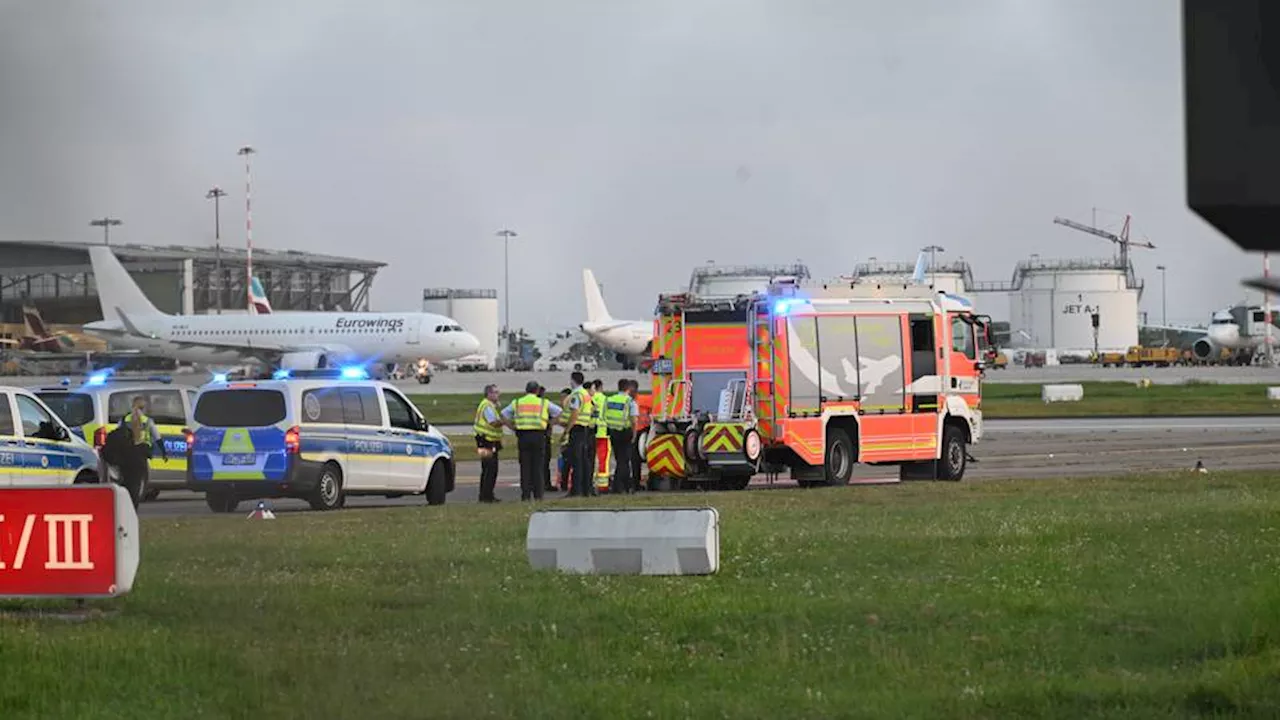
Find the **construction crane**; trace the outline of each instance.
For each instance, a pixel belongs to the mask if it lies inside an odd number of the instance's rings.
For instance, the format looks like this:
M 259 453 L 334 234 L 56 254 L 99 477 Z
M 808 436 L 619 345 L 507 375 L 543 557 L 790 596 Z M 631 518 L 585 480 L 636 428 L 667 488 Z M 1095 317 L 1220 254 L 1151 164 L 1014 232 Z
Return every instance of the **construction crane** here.
M 1110 240 L 1119 246 L 1120 258 L 1120 263 L 1125 272 L 1129 272 L 1130 266 L 1129 248 L 1133 246 L 1155 249 L 1155 245 L 1147 241 L 1134 241 L 1129 238 L 1130 224 L 1130 216 L 1126 215 L 1122 229 L 1119 236 L 1104 230 L 1086 225 L 1067 219 L 1059 217 L 1054 217 L 1054 223 Z

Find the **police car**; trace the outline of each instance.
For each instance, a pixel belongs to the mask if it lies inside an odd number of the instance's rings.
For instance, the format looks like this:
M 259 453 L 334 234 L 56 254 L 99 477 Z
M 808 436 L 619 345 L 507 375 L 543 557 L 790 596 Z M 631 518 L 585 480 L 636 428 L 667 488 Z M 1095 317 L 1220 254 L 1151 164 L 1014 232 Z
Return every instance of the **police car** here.
M 148 415 L 155 422 L 169 459 L 156 451 L 150 462 L 149 482 L 143 496 L 144 501 L 154 499 L 161 490 L 182 489 L 186 482 L 186 453 L 185 430 L 190 424 L 196 389 L 175 387 L 169 376 L 153 376 L 138 378 L 125 378 L 114 376 L 107 370 L 88 375 L 78 386 L 65 379 L 60 385 L 35 388 L 33 392 L 62 419 L 74 434 L 87 441 L 99 451 L 105 443 L 106 436 L 131 410 L 133 398 L 140 396 L 147 400 Z
M 369 379 L 367 373 L 355 369 L 278 372 L 271 380 L 233 381 L 218 378 L 198 390 L 192 425 L 188 433 L 187 488 L 204 494 L 213 512 L 233 512 L 241 501 L 264 498 L 297 498 L 307 500 L 314 510 L 329 510 L 342 507 L 348 495 L 380 495 L 388 497 L 425 494 L 430 505 L 443 504 L 455 481 L 454 455 L 447 438 L 427 423 L 416 407 L 391 384 Z
M 98 483 L 98 454 L 86 441 L 76 436 L 56 414 L 34 394 L 22 388 L 0 386 L 0 487 Z

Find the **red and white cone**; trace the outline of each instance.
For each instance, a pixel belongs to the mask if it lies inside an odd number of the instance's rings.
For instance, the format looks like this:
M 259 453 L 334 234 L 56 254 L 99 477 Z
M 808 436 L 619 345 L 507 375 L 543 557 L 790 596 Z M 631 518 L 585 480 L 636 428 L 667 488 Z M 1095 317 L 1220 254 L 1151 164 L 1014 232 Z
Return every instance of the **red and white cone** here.
M 266 505 L 265 501 L 261 500 L 260 499 L 255 510 L 248 515 L 248 519 L 261 519 L 265 520 L 276 519 L 276 517 L 270 508 Z

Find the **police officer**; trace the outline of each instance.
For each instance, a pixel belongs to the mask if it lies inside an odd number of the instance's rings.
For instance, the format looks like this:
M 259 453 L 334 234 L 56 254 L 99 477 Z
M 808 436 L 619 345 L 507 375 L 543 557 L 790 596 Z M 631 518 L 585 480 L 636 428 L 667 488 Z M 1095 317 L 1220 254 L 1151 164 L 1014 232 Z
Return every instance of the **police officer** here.
M 537 395 L 539 384 L 535 381 L 529 381 L 526 385 L 526 394 L 509 404 L 502 412 L 503 417 L 516 432 L 520 469 L 521 500 L 543 499 L 543 476 L 547 462 L 545 455 L 546 430 L 551 419 L 558 418 L 562 411 L 560 407 Z
M 570 412 L 568 423 L 569 441 L 571 449 L 572 485 L 570 493 L 574 495 L 587 496 L 594 494 L 593 469 L 591 462 L 590 448 L 593 444 L 595 423 L 589 390 L 584 385 L 584 375 L 579 371 L 574 371 L 571 375 L 571 389 L 567 405 Z
M 616 465 L 610 484 L 610 492 L 618 494 L 631 494 L 635 490 L 631 479 L 634 426 L 639 413 L 630 394 L 630 382 L 624 378 L 617 382 L 617 392 L 608 396 L 605 402 L 604 417 L 609 438 Z
M 553 449 L 553 424 L 549 423 L 546 430 L 546 439 L 544 451 L 544 457 L 547 461 L 542 467 L 543 471 L 544 492 L 554 492 L 556 488 L 552 483 L 550 465 L 554 460 Z M 546 394 L 546 388 L 540 384 L 537 393 L 539 398 L 545 398 Z
M 495 495 L 496 482 L 499 470 L 499 453 L 502 449 L 503 421 L 498 415 L 498 405 L 500 394 L 495 384 L 489 384 L 484 387 L 484 396 L 477 409 L 473 427 L 476 439 L 478 453 L 481 460 L 481 470 L 479 492 L 479 503 L 495 503 L 499 502 Z
M 644 489 L 641 473 L 644 460 L 640 452 L 633 432 L 633 443 L 631 453 L 631 483 L 634 490 Z M 637 419 L 638 426 L 639 408 L 638 396 L 639 392 L 639 382 L 632 378 L 629 382 L 628 393 L 633 402 L 634 415 Z
M 165 461 L 169 459 L 160 433 L 153 419 L 146 414 L 146 399 L 142 396 L 135 396 L 129 413 L 120 420 L 119 428 L 127 428 L 132 441 L 129 451 L 122 454 L 120 468 L 123 484 L 129 492 L 134 506 L 137 507 L 146 493 L 149 482 L 149 461 L 153 454 L 153 447 L 158 446 Z

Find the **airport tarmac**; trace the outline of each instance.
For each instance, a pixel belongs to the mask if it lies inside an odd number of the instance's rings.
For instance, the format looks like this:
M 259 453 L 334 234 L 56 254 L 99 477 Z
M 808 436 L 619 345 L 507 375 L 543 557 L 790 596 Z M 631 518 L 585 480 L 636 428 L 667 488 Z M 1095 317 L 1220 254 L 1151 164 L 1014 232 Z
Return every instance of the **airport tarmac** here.
M 1183 383 L 1190 381 L 1229 384 L 1280 383 L 1280 368 L 1242 367 L 1107 368 L 1076 364 L 1039 368 L 1012 367 L 1005 369 L 987 371 L 987 382 L 1036 384 L 1043 383 L 1104 381 L 1121 382 L 1136 382 L 1144 378 L 1154 383 Z M 429 384 L 421 384 L 412 379 L 394 381 L 394 385 L 409 394 L 443 394 L 478 393 L 486 384 L 495 383 L 503 393 L 522 392 L 530 379 L 535 380 L 555 393 L 570 384 L 569 372 L 468 372 L 442 371 L 435 374 Z M 643 374 L 636 371 L 586 371 L 588 379 L 600 378 L 607 388 L 614 388 L 619 378 L 643 379 Z M 10 384 L 22 386 L 57 385 L 63 376 L 50 377 L 20 376 L 0 380 L 0 384 Z M 211 376 L 204 372 L 178 372 L 169 375 L 175 383 L 190 386 L 198 386 L 207 382 Z
M 1136 472 L 1191 471 L 1199 459 L 1211 472 L 1227 470 L 1280 470 L 1280 457 L 1275 440 L 1280 432 L 1280 416 L 1258 417 L 1217 417 L 988 420 L 985 440 L 972 449 L 978 461 L 967 468 L 965 482 L 997 478 L 1019 478 L 1082 477 Z M 200 495 L 186 491 L 164 492 L 160 498 L 139 508 L 142 517 L 212 516 Z M 474 503 L 478 492 L 478 462 L 467 460 L 459 462 L 459 483 L 449 498 L 449 503 Z M 497 494 L 504 502 L 519 501 L 518 469 L 512 448 L 504 451 Z M 426 504 L 422 496 L 390 500 L 382 498 L 351 498 L 347 508 L 367 508 Z M 896 468 L 857 467 L 854 480 L 861 483 L 896 482 Z M 276 513 L 310 511 L 302 501 L 278 500 L 269 502 Z M 796 487 L 794 482 L 784 477 L 771 484 L 777 488 Z M 768 492 L 770 484 L 762 477 L 751 488 Z M 244 502 L 239 510 L 248 515 L 256 503 Z M 461 458 L 470 456 L 471 448 L 459 448 Z M 551 493 L 548 498 L 558 498 L 561 493 Z

